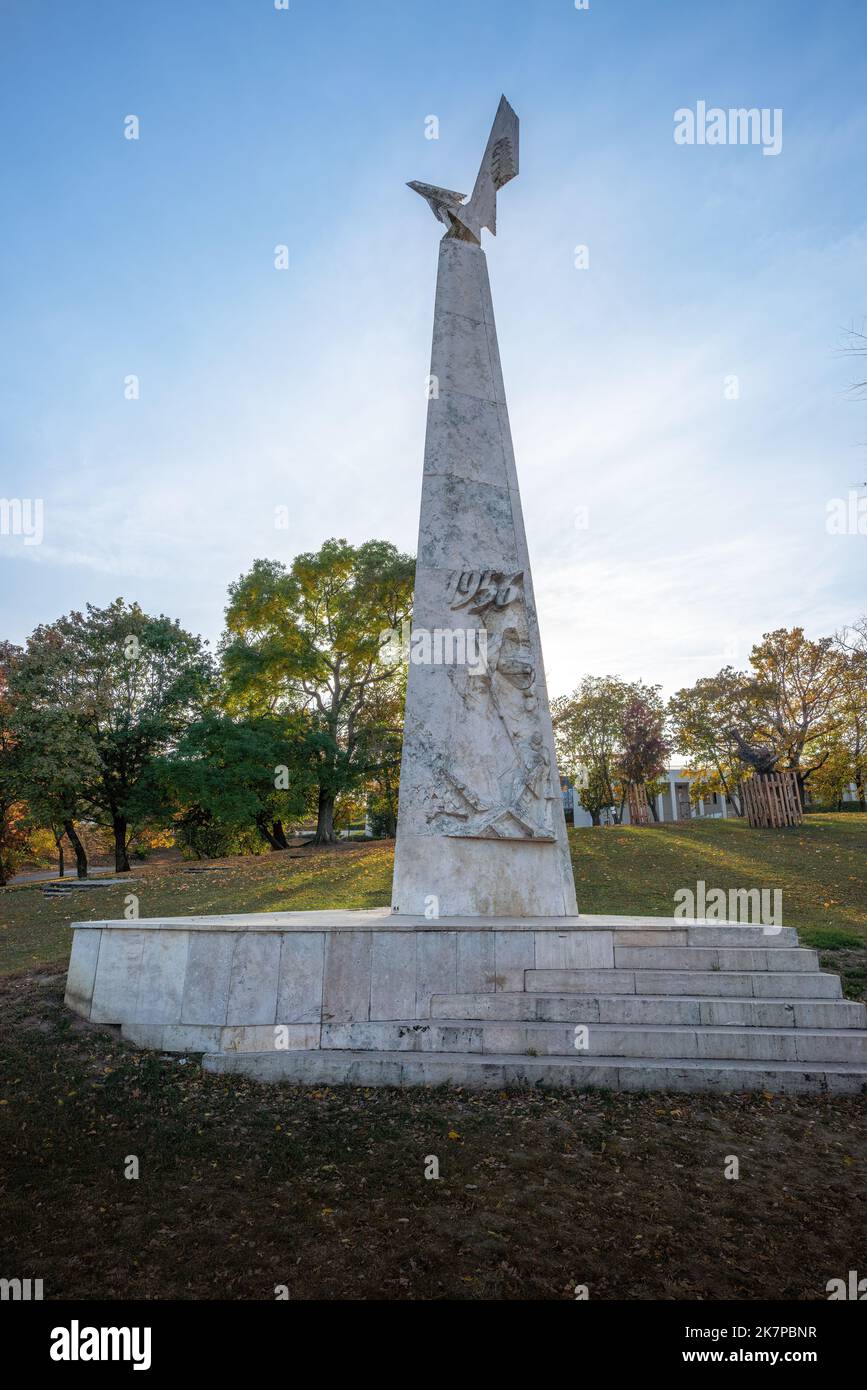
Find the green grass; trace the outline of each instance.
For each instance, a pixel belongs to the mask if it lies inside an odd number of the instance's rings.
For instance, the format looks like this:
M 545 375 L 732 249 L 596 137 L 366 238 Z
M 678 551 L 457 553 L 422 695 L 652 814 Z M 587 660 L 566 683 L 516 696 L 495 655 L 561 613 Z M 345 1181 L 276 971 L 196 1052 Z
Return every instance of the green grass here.
M 775 831 L 752 830 L 740 821 L 697 821 L 656 826 L 583 829 L 570 832 L 579 909 L 589 913 L 673 915 L 676 891 L 703 880 L 708 888 L 781 888 L 784 924 L 798 928 L 804 944 L 844 954 L 867 947 L 867 814 L 828 814 L 809 816 L 802 827 Z M 390 843 L 351 844 L 327 851 L 300 849 L 267 856 L 221 861 L 221 871 L 189 874 L 181 863 L 144 865 L 131 875 L 136 881 L 57 899 L 44 899 L 40 886 L 24 886 L 0 892 L 0 973 L 42 965 L 62 967 L 69 955 L 69 921 L 123 917 L 126 893 L 136 893 L 141 917 L 333 907 L 360 909 L 389 904 L 393 851 Z
M 573 863 L 580 910 L 591 913 L 672 915 L 676 891 L 704 881 L 707 888 L 781 889 L 783 925 L 797 927 L 803 943 L 823 950 L 867 946 L 867 814 L 832 814 L 810 815 L 801 827 L 777 830 L 756 830 L 737 820 L 697 821 L 645 827 L 615 827 L 571 832 Z
M 0 974 L 37 965 L 66 966 L 71 942 L 70 921 L 123 918 L 126 894 L 136 894 L 141 917 L 334 908 L 361 909 L 389 904 L 393 856 L 391 843 L 373 843 L 322 851 L 309 849 L 211 862 L 215 872 L 187 873 L 192 866 L 178 862 L 138 866 L 124 883 L 52 899 L 43 897 L 41 884 L 0 890 Z

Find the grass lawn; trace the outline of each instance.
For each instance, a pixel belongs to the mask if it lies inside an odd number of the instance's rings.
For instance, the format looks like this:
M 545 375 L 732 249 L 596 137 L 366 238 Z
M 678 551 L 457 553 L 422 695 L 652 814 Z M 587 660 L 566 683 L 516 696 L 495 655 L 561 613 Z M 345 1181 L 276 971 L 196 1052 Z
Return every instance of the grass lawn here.
M 863 1099 L 542 1092 L 475 1094 L 452 1088 L 410 1091 L 259 1086 L 242 1078 L 205 1076 L 195 1059 L 136 1051 L 111 1027 L 88 1024 L 65 1011 L 62 997 L 72 918 L 121 917 L 125 892 L 136 892 L 142 916 L 334 906 L 358 908 L 388 904 L 393 847 L 372 844 L 223 861 L 198 874 L 179 862 L 145 865 L 129 883 L 51 901 L 30 885 L 0 893 L 0 1263 L 4 1276 L 43 1278 L 46 1298 L 272 1299 L 279 1284 L 295 1299 L 573 1299 L 576 1284 L 587 1284 L 591 1299 L 826 1299 L 826 1282 L 861 1266 L 867 1205 L 867 1119 Z M 867 953 L 867 816 L 814 816 L 799 830 L 763 833 L 729 822 L 575 831 L 571 838 L 580 906 L 585 912 L 672 914 L 674 892 L 704 879 L 708 887 L 782 887 L 784 921 L 821 949 L 824 967 L 843 972 L 848 994 L 864 994 Z M 738 1181 L 723 1177 L 729 1154 L 741 1161 Z M 137 1181 L 123 1175 L 130 1154 L 140 1161 Z M 424 1178 L 429 1155 L 439 1160 L 439 1180 Z
M 675 892 L 703 880 L 708 887 L 781 889 L 784 925 L 797 927 L 807 945 L 867 945 L 867 814 L 840 813 L 808 816 L 801 827 L 775 830 L 750 829 L 742 820 L 706 820 L 645 827 L 618 827 L 570 832 L 579 909 L 587 912 L 673 914 Z
M 341 844 L 333 850 L 295 849 L 279 853 L 187 864 L 179 860 L 136 866 L 123 884 L 106 886 L 60 898 L 43 898 L 41 883 L 0 890 L 0 973 L 36 965 L 66 966 L 71 943 L 69 921 L 123 918 L 125 895 L 136 893 L 141 917 L 311 909 L 330 907 L 360 909 L 387 905 L 390 901 L 394 842 Z

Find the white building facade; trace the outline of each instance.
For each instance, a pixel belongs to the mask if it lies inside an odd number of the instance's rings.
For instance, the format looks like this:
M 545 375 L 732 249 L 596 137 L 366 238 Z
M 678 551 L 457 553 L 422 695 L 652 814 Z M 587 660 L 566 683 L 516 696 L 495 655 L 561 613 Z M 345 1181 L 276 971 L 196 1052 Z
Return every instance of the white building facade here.
M 682 765 L 667 768 L 662 780 L 667 782 L 666 788 L 653 799 L 657 824 L 696 819 L 723 819 L 740 814 L 734 802 L 720 794 L 712 794 L 693 800 L 690 794 L 692 779 Z M 580 789 L 561 776 L 560 780 L 567 823 L 580 827 L 592 826 L 592 818 L 580 803 Z M 620 807 L 612 807 L 600 814 L 601 824 L 615 824 Z M 844 790 L 843 799 L 846 803 L 858 802 L 857 789 L 853 782 Z M 622 824 L 630 824 L 628 803 L 623 805 Z M 810 799 L 808 791 L 806 809 L 810 810 Z
M 711 794 L 693 801 L 690 794 L 691 778 L 682 766 L 673 766 L 667 769 L 662 780 L 668 781 L 666 788 L 653 799 L 657 822 L 664 823 L 702 818 L 717 819 L 739 814 L 730 799 L 718 794 Z M 590 826 L 593 819 L 580 803 L 580 789 L 561 777 L 561 784 L 567 821 L 577 827 Z M 619 807 L 612 807 L 601 813 L 600 819 L 603 824 L 615 824 Z M 621 823 L 630 824 L 629 809 L 625 803 Z

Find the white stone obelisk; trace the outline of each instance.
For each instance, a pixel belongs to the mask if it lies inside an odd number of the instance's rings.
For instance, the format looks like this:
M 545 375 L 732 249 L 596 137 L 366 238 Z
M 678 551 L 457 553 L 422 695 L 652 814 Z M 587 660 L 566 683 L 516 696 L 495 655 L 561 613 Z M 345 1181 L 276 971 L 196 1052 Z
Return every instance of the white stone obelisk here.
M 577 913 L 527 548 L 481 229 L 495 231 L 497 190 L 518 172 L 518 121 L 503 97 L 470 202 L 448 190 L 413 183 L 448 229 L 440 245 L 392 904 L 394 913 L 447 917 L 506 917 L 571 916 Z

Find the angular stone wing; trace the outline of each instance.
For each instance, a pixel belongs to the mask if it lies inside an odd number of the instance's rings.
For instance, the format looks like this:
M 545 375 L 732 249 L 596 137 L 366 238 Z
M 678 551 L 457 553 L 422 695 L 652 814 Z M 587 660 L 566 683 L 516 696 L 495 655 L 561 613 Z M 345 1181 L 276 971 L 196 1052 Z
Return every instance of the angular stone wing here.
M 497 111 L 468 208 L 472 210 L 472 220 L 480 229 L 486 227 L 496 235 L 496 192 L 519 173 L 519 123 L 517 115 L 503 95 Z
M 450 228 L 451 224 L 450 213 L 458 209 L 465 201 L 467 195 L 451 190 L 445 189 L 418 181 L 411 181 L 407 185 L 424 198 L 439 221 Z
M 503 95 L 500 101 L 470 201 L 465 201 L 465 195 L 417 181 L 410 182 L 408 186 L 425 198 L 438 220 L 448 228 L 447 236 L 480 244 L 483 226 L 496 235 L 496 192 L 518 174 L 519 126 L 517 115 Z
M 519 123 L 517 115 L 503 95 L 500 102 L 490 136 L 483 163 L 488 160 L 494 187 L 498 190 L 519 173 Z

